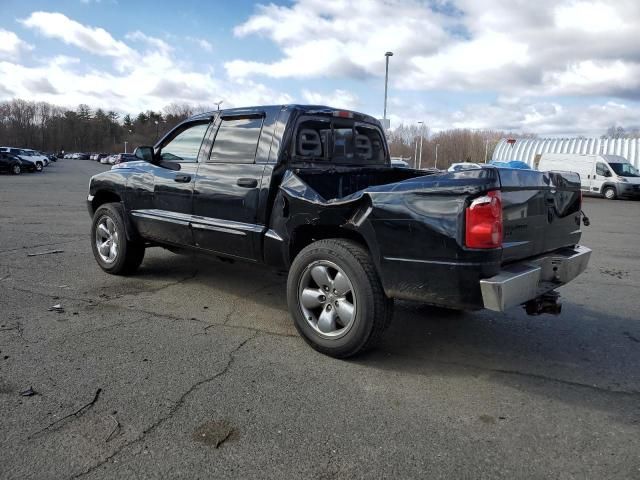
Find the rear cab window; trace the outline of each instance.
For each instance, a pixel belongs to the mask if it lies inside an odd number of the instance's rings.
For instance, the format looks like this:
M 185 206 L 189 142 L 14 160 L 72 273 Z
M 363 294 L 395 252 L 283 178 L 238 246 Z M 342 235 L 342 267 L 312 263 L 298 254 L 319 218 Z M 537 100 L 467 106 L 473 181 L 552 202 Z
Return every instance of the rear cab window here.
M 385 147 L 381 130 L 374 125 L 347 118 L 338 118 L 318 116 L 303 116 L 298 120 L 295 132 L 295 140 L 293 144 L 292 158 L 294 162 L 328 163 L 350 165 L 385 165 L 387 161 Z

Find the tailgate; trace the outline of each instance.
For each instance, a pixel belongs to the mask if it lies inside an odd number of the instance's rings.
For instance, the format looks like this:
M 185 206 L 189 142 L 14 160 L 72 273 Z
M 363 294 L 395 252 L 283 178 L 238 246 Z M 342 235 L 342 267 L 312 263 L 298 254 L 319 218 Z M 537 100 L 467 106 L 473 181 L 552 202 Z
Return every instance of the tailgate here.
M 580 226 L 581 195 L 580 190 L 580 178 L 576 173 L 566 172 L 542 172 L 530 170 L 498 169 L 500 178 L 503 210 L 503 223 L 504 235 L 502 264 L 538 255 L 561 248 L 578 244 L 581 235 Z

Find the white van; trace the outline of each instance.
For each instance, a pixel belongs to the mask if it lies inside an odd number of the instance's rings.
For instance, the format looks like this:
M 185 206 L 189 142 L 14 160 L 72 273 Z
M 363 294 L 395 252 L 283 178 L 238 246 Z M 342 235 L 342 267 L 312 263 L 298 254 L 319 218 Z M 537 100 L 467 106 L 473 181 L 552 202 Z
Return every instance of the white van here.
M 537 170 L 544 171 L 555 170 L 577 172 L 580 176 L 582 193 L 587 194 L 600 195 L 612 200 L 621 197 L 640 197 L 640 172 L 623 157 L 616 155 L 592 155 L 544 153 L 541 157 L 537 166 Z

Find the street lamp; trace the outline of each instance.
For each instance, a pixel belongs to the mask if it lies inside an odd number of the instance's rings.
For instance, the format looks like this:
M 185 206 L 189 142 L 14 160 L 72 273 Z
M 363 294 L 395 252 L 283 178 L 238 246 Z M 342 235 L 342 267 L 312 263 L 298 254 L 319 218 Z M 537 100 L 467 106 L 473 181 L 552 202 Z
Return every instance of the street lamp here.
M 438 154 L 438 150 L 439 144 L 436 144 L 435 147 L 435 159 L 434 168 L 438 169 L 437 168 Z
M 157 141 L 159 133 L 159 122 L 158 120 L 154 120 L 156 121 L 154 122 L 156 126 L 156 136 L 155 140 Z
M 387 103 L 388 81 L 389 59 L 394 53 L 389 51 L 385 53 L 385 64 L 386 62 L 385 71 L 385 78 L 384 101 L 384 109 L 383 118 L 384 128 L 387 128 Z
M 220 102 L 214 102 L 214 105 L 218 106 L 217 107 L 218 112 L 220 110 L 220 106 L 223 102 L 223 100 L 218 101 Z
M 127 153 L 127 145 L 129 142 L 125 140 L 124 143 L 125 152 L 123 153 Z M 129 136 L 132 132 L 132 130 L 130 129 L 128 129 Z
M 485 159 L 484 163 L 486 164 L 487 162 L 488 154 L 488 150 L 489 140 L 488 137 L 485 141 Z
M 421 168 L 422 154 L 423 134 L 423 127 L 424 123 L 425 122 L 421 121 L 416 122 L 420 125 L 420 136 L 419 163 L 419 169 Z

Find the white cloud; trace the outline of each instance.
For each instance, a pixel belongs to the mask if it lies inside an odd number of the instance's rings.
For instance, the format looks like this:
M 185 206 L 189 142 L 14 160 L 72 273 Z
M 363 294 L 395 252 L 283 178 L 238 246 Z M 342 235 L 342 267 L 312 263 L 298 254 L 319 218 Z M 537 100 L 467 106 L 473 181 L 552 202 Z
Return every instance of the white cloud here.
M 149 36 L 138 30 L 137 31 L 131 32 L 125 35 L 125 39 L 134 42 L 140 42 L 145 44 L 152 49 L 154 49 L 164 54 L 170 53 L 174 49 L 168 43 L 161 39 L 155 37 Z
M 213 45 L 207 40 L 206 39 L 189 36 L 187 36 L 186 39 L 187 40 L 194 43 L 204 50 L 204 51 L 211 52 L 213 51 Z
M 225 64 L 229 74 L 234 77 L 242 77 L 257 73 L 277 78 L 288 77 L 304 78 L 313 77 L 349 77 L 360 78 L 376 75 L 384 68 L 384 53 L 390 49 L 400 57 L 397 63 L 405 64 L 415 52 L 434 52 L 447 35 L 445 31 L 446 19 L 441 15 L 424 8 L 417 1 L 391 2 L 375 0 L 362 0 L 355 4 L 346 0 L 326 2 L 321 0 L 302 0 L 291 6 L 258 6 L 258 13 L 234 30 L 235 36 L 242 37 L 255 34 L 268 38 L 282 49 L 283 59 L 269 63 L 239 59 Z
M 22 53 L 32 50 L 33 46 L 23 41 L 13 32 L 0 28 L 0 59 L 16 59 L 20 57 Z
M 635 74 L 640 63 L 640 44 L 637 40 L 637 27 L 640 23 L 640 2 L 633 0 L 600 1 L 544 0 L 533 2 L 506 0 L 454 0 L 450 2 L 419 2 L 415 0 L 361 0 L 356 6 L 349 1 L 297 0 L 293 4 L 260 6 L 248 20 L 234 29 L 236 36 L 258 35 L 271 41 L 281 50 L 281 57 L 271 62 L 249 59 L 235 59 L 224 65 L 232 78 L 260 75 L 276 78 L 308 78 L 327 77 L 360 79 L 364 77 L 384 75 L 384 51 L 394 51 L 391 61 L 391 83 L 396 88 L 411 90 L 454 90 L 493 91 L 503 94 L 545 96 L 552 92 L 581 95 L 633 96 L 633 91 L 640 91 L 640 75 Z M 604 77 L 586 75 L 588 70 L 601 73 Z
M 44 101 L 72 107 L 80 103 L 85 103 L 97 107 L 125 112 L 133 112 L 149 109 L 160 110 L 169 103 L 184 102 L 194 105 L 210 105 L 223 98 L 226 107 L 291 101 L 292 97 L 247 79 L 232 81 L 214 76 L 212 67 L 199 64 L 197 70 L 176 55 L 172 46 L 164 40 L 150 36 L 141 31 L 134 31 L 125 36 L 126 43 L 113 37 L 110 33 L 101 28 L 84 25 L 59 13 L 35 12 L 22 22 L 26 27 L 35 29 L 47 37 L 60 40 L 92 55 L 112 58 L 113 68 L 92 69 L 90 57 L 81 62 L 78 58 L 61 55 L 39 61 L 34 65 L 27 66 L 14 61 L 0 61 L 0 76 L 3 80 L 3 88 L 0 92 L 0 99 L 19 97 L 31 100 Z
M 448 112 L 433 110 L 424 105 L 397 105 L 404 112 L 402 117 L 391 114 L 392 127 L 396 128 L 400 123 L 413 124 L 422 119 L 432 132 L 436 132 L 452 128 L 459 128 L 509 131 L 519 133 L 536 133 L 542 135 L 602 135 L 612 124 L 621 124 L 627 126 L 640 126 L 640 111 L 622 102 L 607 101 L 603 104 L 593 103 L 565 105 L 557 101 L 541 101 L 537 99 L 509 98 L 501 98 L 491 103 L 476 103 Z
M 302 97 L 305 102 L 310 104 L 331 106 L 332 107 L 354 110 L 358 108 L 361 104 L 359 97 L 351 92 L 341 89 L 337 89 L 330 93 L 326 94 L 323 93 L 310 91 L 306 89 L 302 91 Z
M 29 17 L 20 22 L 27 27 L 34 29 L 46 37 L 58 39 L 67 44 L 72 45 L 95 55 L 113 57 L 125 61 L 135 62 L 136 56 L 135 51 L 123 42 L 115 39 L 111 34 L 102 28 L 86 26 L 69 18 L 62 13 L 37 11 L 32 13 Z

